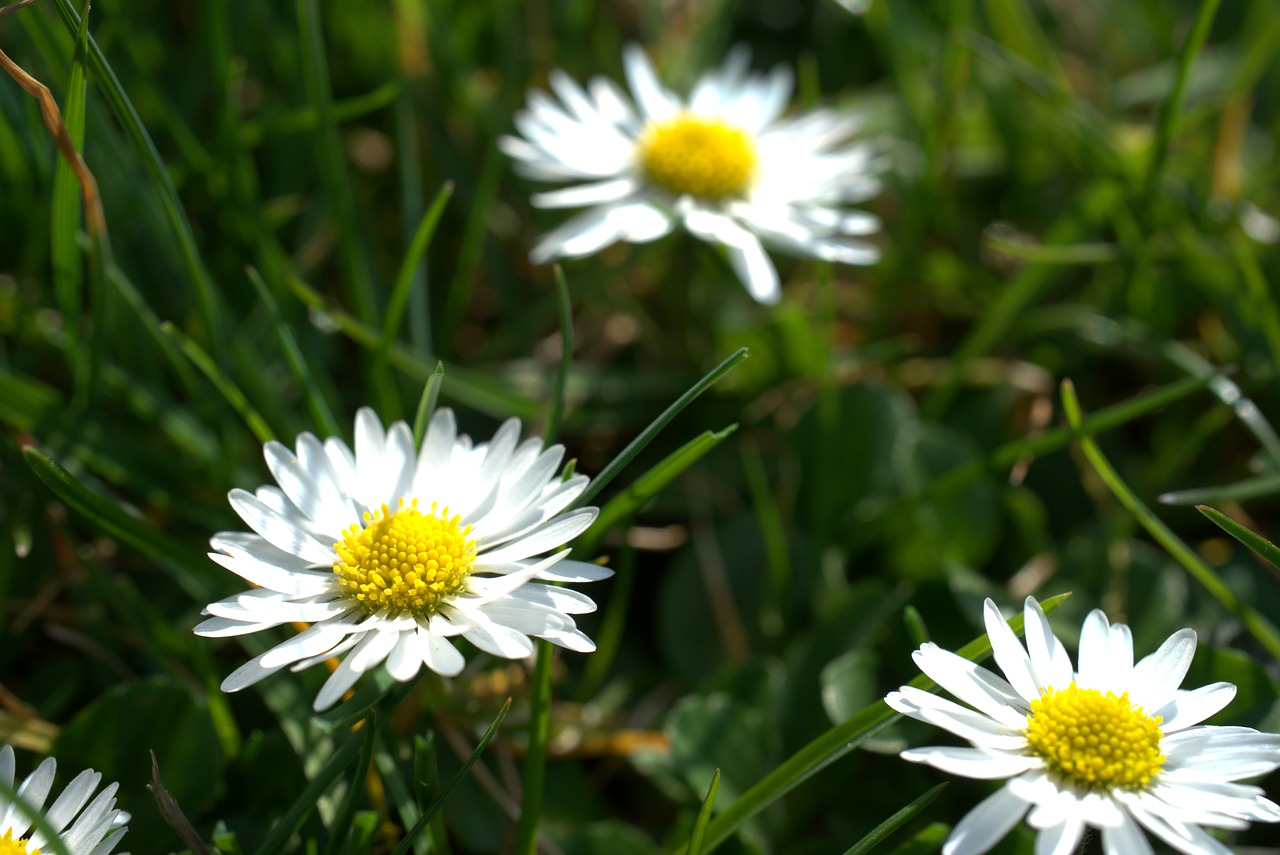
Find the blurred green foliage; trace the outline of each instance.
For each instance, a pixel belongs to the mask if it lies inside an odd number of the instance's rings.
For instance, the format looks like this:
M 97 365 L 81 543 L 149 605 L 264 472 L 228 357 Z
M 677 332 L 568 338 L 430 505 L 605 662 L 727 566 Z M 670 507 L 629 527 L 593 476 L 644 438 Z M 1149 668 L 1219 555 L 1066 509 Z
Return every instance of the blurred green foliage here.
M 682 235 L 566 263 L 574 344 L 560 434 L 583 473 L 597 474 L 674 399 L 740 346 L 750 357 L 677 417 L 596 501 L 622 496 L 612 526 L 589 540 L 622 573 L 592 592 L 603 612 L 583 623 L 602 651 L 558 658 L 542 824 L 548 853 L 655 853 L 684 845 L 717 768 L 719 814 L 793 753 L 916 674 L 909 657 L 922 628 L 948 647 L 980 634 L 980 602 L 1075 592 L 1053 620 L 1066 638 L 1094 606 L 1131 623 L 1140 653 L 1184 625 L 1198 629 L 1203 649 L 1188 682 L 1235 681 L 1241 695 L 1215 722 L 1280 727 L 1276 663 L 1240 621 L 1146 535 L 1060 430 L 1058 381 L 1072 377 L 1085 413 L 1112 412 L 1095 439 L 1130 489 L 1150 508 L 1160 494 L 1184 490 L 1274 538 L 1279 507 L 1271 487 L 1239 495 L 1233 484 L 1280 471 L 1280 307 L 1271 284 L 1280 280 L 1280 16 L 1269 0 L 1222 3 L 1193 53 L 1199 2 L 1006 0 L 877 1 L 860 17 L 827 0 L 317 3 L 151 0 L 93 6 L 82 51 L 70 0 L 44 0 L 0 21 L 0 49 L 55 93 L 99 183 L 111 252 L 81 231 L 75 193 L 32 97 L 0 77 L 0 579 L 0 726 L 9 742 L 121 780 L 120 803 L 135 815 L 126 848 L 139 855 L 181 850 L 143 790 L 154 749 L 165 781 L 202 834 L 254 851 L 343 739 L 308 723 L 307 707 L 322 674 L 280 675 L 239 696 L 222 696 L 218 681 L 264 640 L 217 644 L 189 634 L 202 606 L 241 584 L 200 555 L 213 531 L 240 528 L 225 492 L 265 482 L 261 438 L 348 427 L 359 405 L 409 420 L 438 360 L 446 364 L 441 396 L 477 436 L 508 415 L 546 422 L 562 343 L 553 273 L 526 262 L 528 247 L 558 216 L 537 212 L 494 144 L 549 69 L 621 78 L 621 46 L 642 42 L 670 84 L 681 89 L 737 42 L 752 47 L 754 67 L 794 66 L 800 104 L 856 105 L 890 163 L 885 192 L 867 206 L 884 220 L 881 264 L 854 269 L 780 257 L 785 301 L 773 310 L 754 304 L 716 252 Z M 500 732 L 416 851 L 499 852 L 511 844 L 529 712 L 524 665 L 492 661 L 449 686 L 425 677 L 381 726 L 349 844 L 388 853 L 421 813 L 411 735 L 434 731 L 441 782 L 459 770 L 509 694 L 517 699 Z M 892 755 L 934 736 L 910 722 L 880 732 L 745 824 L 720 852 L 842 852 L 940 779 Z M 1277 574 L 1184 503 L 1157 510 L 1239 601 L 1280 623 Z M 880 849 L 931 853 L 987 785 L 957 781 Z M 453 186 L 422 264 L 404 266 L 411 291 L 392 347 L 376 348 L 412 236 L 445 182 Z M 708 430 L 703 457 L 641 505 L 624 494 L 641 475 Z M 322 798 L 293 841 L 325 841 L 343 786 Z M 1030 853 L 1025 829 L 994 851 Z

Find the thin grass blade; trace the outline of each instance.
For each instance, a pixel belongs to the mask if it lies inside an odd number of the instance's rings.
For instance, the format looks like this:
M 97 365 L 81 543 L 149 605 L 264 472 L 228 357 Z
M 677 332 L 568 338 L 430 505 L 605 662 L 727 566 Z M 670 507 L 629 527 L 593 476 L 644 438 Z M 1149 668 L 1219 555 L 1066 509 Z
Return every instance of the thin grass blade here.
M 720 769 L 716 768 L 706 796 L 702 803 L 687 847 L 689 855 L 701 855 L 708 827 L 714 807 L 721 775 Z
M 944 782 L 933 787 L 893 814 L 845 852 L 845 855 L 864 855 L 869 852 L 890 835 L 916 816 L 935 799 L 948 785 Z
M 1280 548 L 1267 539 L 1249 529 L 1217 510 L 1208 506 L 1200 505 L 1196 509 L 1206 517 L 1248 548 L 1259 555 L 1276 568 L 1280 568 Z
M 318 800 L 346 771 L 363 749 L 369 739 L 353 734 L 334 753 L 281 818 L 274 824 L 263 843 L 256 851 L 256 855 L 278 855 L 285 850 L 285 845 L 315 808 Z
M 175 341 L 186 356 L 211 382 L 240 416 L 259 441 L 264 444 L 275 439 L 274 433 L 237 385 L 230 378 L 226 376 L 204 349 L 169 322 L 163 322 L 160 329 Z

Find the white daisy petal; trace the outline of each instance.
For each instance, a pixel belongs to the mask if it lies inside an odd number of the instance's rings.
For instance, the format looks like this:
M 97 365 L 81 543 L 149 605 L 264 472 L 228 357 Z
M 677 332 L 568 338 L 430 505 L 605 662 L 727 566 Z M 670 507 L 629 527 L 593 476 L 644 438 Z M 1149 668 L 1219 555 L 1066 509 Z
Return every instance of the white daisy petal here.
M 1041 687 L 1037 682 L 1032 670 L 1031 660 L 1026 650 L 1000 612 L 994 601 L 988 598 L 984 603 L 983 617 L 988 638 L 991 642 L 993 657 L 1014 690 L 1026 700 L 1030 701 L 1041 696 Z
M 1130 691 L 1130 699 L 1134 705 L 1148 709 L 1158 709 L 1170 701 L 1184 678 L 1194 656 L 1196 645 L 1196 633 L 1190 629 L 1183 629 L 1167 639 L 1156 652 L 1146 657 L 1135 665 L 1133 671 L 1133 685 Z
M 999 790 L 972 809 L 953 829 L 942 849 L 943 855 L 982 855 L 1007 835 L 1010 830 L 1021 821 L 1029 805 L 1005 787 Z
M 1226 706 L 1235 694 L 1235 686 L 1221 682 L 1193 690 L 1179 690 L 1194 654 L 1195 635 L 1190 629 L 1175 633 L 1153 654 L 1133 665 L 1132 632 L 1123 624 L 1112 625 L 1100 611 L 1090 612 L 1081 630 L 1080 669 L 1073 681 L 1069 656 L 1049 626 L 1038 603 L 1029 598 L 1024 612 L 1028 647 L 1024 650 L 990 599 L 984 613 L 994 655 L 1013 685 L 971 662 L 927 642 L 912 655 L 922 671 L 973 710 L 908 685 L 884 699 L 892 710 L 944 729 L 968 742 L 971 747 L 908 748 L 901 758 L 967 777 L 1009 780 L 1005 787 L 959 823 L 942 852 L 976 855 L 986 852 L 1025 815 L 1027 824 L 1037 830 L 1036 855 L 1064 855 L 1076 851 L 1087 828 L 1101 829 L 1104 855 L 1152 855 L 1144 830 L 1184 855 L 1224 855 L 1229 851 L 1201 827 L 1243 831 L 1252 822 L 1280 822 L 1280 809 L 1259 787 L 1237 781 L 1265 776 L 1280 766 L 1280 737 L 1244 727 L 1220 727 L 1198 724 Z
M 1073 670 L 1071 660 L 1064 647 L 1052 631 L 1041 607 L 1033 598 L 1027 597 L 1024 608 L 1024 626 L 1028 652 L 1035 677 L 1041 688 L 1066 688 L 1073 681 Z
M 1236 688 L 1232 683 L 1220 682 L 1190 691 L 1178 691 L 1170 702 L 1150 714 L 1163 718 L 1161 728 L 1166 734 L 1198 724 L 1226 707 L 1236 695 Z
M 92 770 L 84 770 L 71 781 L 46 812 L 41 808 L 52 787 L 56 761 L 48 757 L 38 768 L 19 785 L 18 789 L 30 807 L 43 817 L 44 825 L 57 833 L 69 855 L 108 855 L 127 831 L 128 814 L 115 808 L 116 783 L 109 783 L 95 797 L 94 793 L 103 776 Z M 27 832 L 34 824 L 33 817 L 12 807 L 7 810 L 0 809 L 0 832 L 6 841 L 12 840 L 21 851 L 49 850 L 48 838 L 42 831 L 34 830 L 26 837 Z M 6 745 L 0 753 L 0 777 L 8 777 L 7 783 L 12 783 L 12 750 Z
M 525 658 L 534 651 L 533 638 L 543 638 L 573 651 L 590 652 L 595 644 L 578 630 L 571 615 L 595 610 L 591 599 L 573 591 L 549 588 L 543 581 L 597 580 L 612 575 L 609 569 L 566 559 L 565 543 L 583 532 L 595 520 L 597 508 L 567 509 L 589 484 L 586 476 L 559 477 L 566 449 L 532 438 L 521 442 L 521 423 L 512 418 L 486 443 L 458 434 L 455 414 L 443 408 L 434 412 L 420 450 L 413 448 L 412 432 L 404 421 L 385 428 L 367 407 L 355 418 L 355 454 L 338 438 L 321 441 L 307 433 L 298 437 L 296 456 L 280 443 L 267 444 L 263 454 L 280 487 L 265 485 L 255 492 L 232 491 L 231 504 L 256 533 L 222 532 L 211 539 L 212 559 L 258 587 L 209 604 L 195 633 L 209 637 L 239 636 L 293 623 L 311 625 L 232 671 L 222 683 L 223 691 L 239 691 L 283 669 L 301 671 L 333 658 L 343 657 L 314 700 L 315 710 L 328 709 L 369 670 L 381 667 L 398 682 L 412 680 L 424 666 L 447 677 L 459 674 L 465 658 L 449 639 L 462 635 L 484 652 L 507 658 Z M 548 122 L 571 122 L 572 116 L 553 103 L 539 105 Z M 590 103 L 575 102 L 569 110 L 590 111 Z
M 635 45 L 629 45 L 624 49 L 623 58 L 628 84 L 642 113 L 650 120 L 662 120 L 674 114 L 678 108 L 678 101 L 662 87 L 651 64 L 642 49 Z

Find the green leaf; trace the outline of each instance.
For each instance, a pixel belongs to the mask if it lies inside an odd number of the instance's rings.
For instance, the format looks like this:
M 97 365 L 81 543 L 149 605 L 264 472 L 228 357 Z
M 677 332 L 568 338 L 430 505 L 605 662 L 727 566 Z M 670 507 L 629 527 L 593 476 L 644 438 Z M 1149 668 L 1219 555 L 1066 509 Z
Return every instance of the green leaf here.
M 171 794 L 190 816 L 199 816 L 217 795 L 224 762 L 215 728 L 207 710 L 198 704 L 187 689 L 167 677 L 118 684 L 96 698 L 61 730 L 52 749 L 66 769 L 92 768 L 102 773 L 105 780 L 127 781 L 147 778 L 148 752 L 153 751 L 161 767 L 170 770 L 165 783 Z M 134 813 L 130 831 L 146 841 L 178 841 L 154 808 L 147 793 L 122 787 L 122 805 Z M 199 770 L 199 774 L 181 774 L 181 770 Z
M 688 846 L 689 855 L 701 855 L 703 843 L 705 839 L 707 829 L 715 803 L 720 781 L 720 770 L 716 769 L 709 788 L 700 808 Z
M 211 567 L 202 554 L 156 530 L 127 512 L 119 505 L 85 487 L 45 450 L 32 446 L 24 449 L 24 458 L 35 474 L 74 510 L 85 516 L 105 533 L 164 563 L 171 571 L 178 584 L 198 601 L 208 601 L 213 590 L 207 581 Z
M 584 492 L 574 503 L 575 507 L 583 507 L 650 443 L 680 412 L 731 370 L 739 362 L 747 357 L 747 348 L 740 348 L 690 388 L 663 412 L 630 443 L 593 479 Z
M 431 819 L 443 806 L 454 789 L 467 775 L 496 733 L 511 707 L 511 699 L 507 699 L 474 751 L 437 797 L 421 816 L 416 824 L 406 834 L 391 855 L 406 855 L 416 838 L 423 833 Z
M 746 822 L 808 778 L 856 748 L 868 738 L 901 717 L 881 700 L 874 703 L 855 716 L 819 736 L 759 781 L 723 811 L 710 825 L 704 852 L 710 852 L 724 842 Z M 984 634 L 956 651 L 957 655 L 974 662 L 981 662 L 991 654 L 991 645 Z M 1047 615 L 1054 610 L 1071 594 L 1062 594 L 1041 601 L 1041 607 Z M 927 691 L 937 687 L 927 676 L 921 675 L 906 684 Z M 1023 632 L 1023 616 L 1017 615 L 1008 622 L 1015 633 Z M 679 855 L 687 855 L 687 848 L 680 848 Z
M 1265 538 L 1242 525 L 1214 508 L 1202 505 L 1198 505 L 1196 509 L 1211 521 L 1229 534 L 1238 541 L 1263 558 L 1275 567 L 1280 568 L 1280 548 Z
M 937 798 L 937 796 L 948 786 L 945 782 L 930 789 L 896 812 L 844 853 L 847 855 L 864 855 L 912 819 Z
M 822 670 L 820 680 L 823 706 L 832 722 L 837 723 L 847 720 L 869 704 L 879 693 L 877 685 L 877 658 L 873 652 L 865 649 L 854 649 L 844 653 L 834 659 Z

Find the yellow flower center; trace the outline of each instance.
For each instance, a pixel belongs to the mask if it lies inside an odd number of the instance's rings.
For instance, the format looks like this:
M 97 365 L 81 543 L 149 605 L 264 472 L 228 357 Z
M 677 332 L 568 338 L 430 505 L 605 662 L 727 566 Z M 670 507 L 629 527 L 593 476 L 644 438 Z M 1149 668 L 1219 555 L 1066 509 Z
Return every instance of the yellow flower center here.
M 1048 689 L 1043 696 L 1032 702 L 1025 733 L 1033 751 L 1044 759 L 1050 769 L 1087 788 L 1141 789 L 1147 787 L 1166 759 L 1160 751 L 1162 717 L 1146 715 L 1141 708 L 1131 706 L 1127 693 L 1120 695 L 1079 688 L 1073 683 L 1065 690 Z
M 7 830 L 0 839 L 0 855 L 41 855 L 40 849 L 36 848 L 29 849 L 26 841 L 20 838 L 16 839 L 12 836 L 12 830 Z
M 757 159 L 753 140 L 745 131 L 718 120 L 698 118 L 686 115 L 649 125 L 641 140 L 641 158 L 644 170 L 652 181 L 675 194 L 717 199 L 744 194 L 756 171 Z
M 396 512 L 391 513 L 386 504 L 372 514 L 365 513 L 363 526 L 357 522 L 345 531 L 343 541 L 334 545 L 338 558 L 333 567 L 349 597 L 357 601 L 370 614 L 389 608 L 394 612 L 407 611 L 419 617 L 430 615 L 462 587 L 472 568 L 476 554 L 476 541 L 467 539 L 472 527 L 462 525 L 459 515 L 450 516 L 448 507 L 441 510 L 433 502 L 429 514 L 420 513 L 416 499 L 407 507 L 402 499 Z

